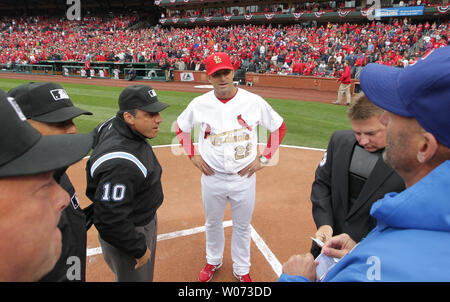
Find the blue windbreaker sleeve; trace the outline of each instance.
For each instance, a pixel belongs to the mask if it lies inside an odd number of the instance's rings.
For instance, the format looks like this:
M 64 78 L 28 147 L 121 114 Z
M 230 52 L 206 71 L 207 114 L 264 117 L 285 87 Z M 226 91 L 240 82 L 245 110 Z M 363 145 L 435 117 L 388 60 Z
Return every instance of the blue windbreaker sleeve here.
M 310 282 L 312 281 L 307 278 L 302 276 L 296 276 L 285 274 L 281 274 L 278 280 L 278 282 Z

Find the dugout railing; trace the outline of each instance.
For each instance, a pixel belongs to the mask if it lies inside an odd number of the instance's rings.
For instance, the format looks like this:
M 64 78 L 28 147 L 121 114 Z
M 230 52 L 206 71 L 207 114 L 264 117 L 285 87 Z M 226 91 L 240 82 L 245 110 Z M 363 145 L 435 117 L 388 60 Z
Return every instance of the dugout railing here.
M 166 75 L 164 70 L 156 68 L 134 68 L 136 75 L 135 79 L 141 80 L 162 81 L 166 81 Z M 131 75 L 130 70 L 131 72 L 132 68 L 124 68 L 122 74 L 124 79 L 129 80 L 130 80 Z
M 118 79 L 128 79 L 128 74 L 132 67 L 136 70 L 136 79 L 152 81 L 173 81 L 173 74 L 172 70 L 163 70 L 159 68 L 158 63 L 152 62 L 91 62 L 90 66 L 94 73 L 93 75 L 84 73 L 85 63 L 78 61 L 56 61 L 43 61 L 38 64 L 17 64 L 11 63 L 5 64 L 1 64 L 0 68 L 0 72 L 35 73 L 39 74 L 60 75 L 70 77 L 95 78 Z
M 91 67 L 90 70 L 86 71 L 84 66 L 63 65 L 62 68 L 62 74 L 63 76 L 72 77 L 93 78 L 111 78 L 112 73 L 109 67 Z
M 38 64 L 16 64 L 12 63 L 6 64 L 1 64 L 1 72 L 35 73 L 54 75 L 60 75 L 70 77 L 112 78 L 113 79 L 128 79 L 128 73 L 133 67 L 136 71 L 136 79 L 152 81 L 169 81 L 173 80 L 172 72 L 167 71 L 159 68 L 158 63 L 150 62 L 91 62 L 91 69 L 95 71 L 93 75 L 83 73 L 85 67 L 84 62 L 74 61 L 43 61 Z M 103 75 L 101 72 L 103 69 Z
M 44 74 L 53 75 L 57 74 L 55 70 L 55 66 L 51 64 L 1 64 L 1 71 L 4 72 L 12 72 L 30 74 Z

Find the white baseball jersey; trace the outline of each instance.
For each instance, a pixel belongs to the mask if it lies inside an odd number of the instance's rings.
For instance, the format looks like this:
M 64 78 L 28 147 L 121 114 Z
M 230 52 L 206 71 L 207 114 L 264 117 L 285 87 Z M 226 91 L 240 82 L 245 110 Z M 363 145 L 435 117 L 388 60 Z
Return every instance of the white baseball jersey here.
M 236 173 L 256 159 L 258 138 L 257 126 L 262 125 L 271 132 L 275 131 L 284 123 L 282 118 L 262 97 L 239 88 L 236 94 L 229 102 L 223 103 L 217 99 L 213 90 L 193 99 L 177 120 L 178 125 L 183 132 L 190 132 L 194 125 L 200 124 L 199 139 L 199 152 L 203 159 L 213 170 L 223 173 Z
M 113 71 L 114 75 L 114 79 L 119 79 L 119 75 L 120 71 L 118 69 L 114 69 Z

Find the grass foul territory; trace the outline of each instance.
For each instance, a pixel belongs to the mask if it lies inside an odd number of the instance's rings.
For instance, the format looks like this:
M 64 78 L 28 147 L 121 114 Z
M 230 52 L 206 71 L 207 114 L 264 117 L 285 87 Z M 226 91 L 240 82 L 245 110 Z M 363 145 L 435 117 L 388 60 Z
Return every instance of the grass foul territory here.
M 330 137 L 334 131 L 351 128 L 346 112 L 347 107 L 328 104 L 302 101 L 265 98 L 269 103 L 284 119 L 287 128 L 287 132 L 283 141 L 284 145 L 302 146 L 316 148 L 326 148 Z M 92 112 L 92 116 L 84 115 L 77 117 L 74 121 L 80 133 L 87 133 L 104 121 L 115 115 L 118 109 L 117 101 L 123 87 L 84 85 L 63 83 L 59 83 L 67 92 L 75 105 Z M 174 124 L 178 115 L 182 112 L 192 99 L 205 91 L 197 93 L 156 90 L 159 100 L 171 105 L 161 113 L 163 120 L 158 137 L 151 141 L 152 145 L 178 144 L 174 131 Z M 9 79 L 0 79 L 0 89 L 7 92 L 12 88 L 29 81 Z M 266 129 L 261 128 L 259 131 L 260 143 L 267 142 L 268 135 Z

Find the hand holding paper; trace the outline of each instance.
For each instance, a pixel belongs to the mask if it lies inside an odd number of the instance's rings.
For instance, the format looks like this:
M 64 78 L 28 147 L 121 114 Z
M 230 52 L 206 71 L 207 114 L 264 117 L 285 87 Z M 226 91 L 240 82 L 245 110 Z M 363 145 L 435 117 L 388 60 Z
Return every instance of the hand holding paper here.
M 328 271 L 340 260 L 337 258 L 330 257 L 322 253 L 315 259 L 316 264 L 318 261 L 318 264 L 316 268 L 316 273 L 319 280 L 322 280 L 325 276 Z
M 328 256 L 333 257 L 339 258 L 339 259 L 343 257 L 347 254 L 355 247 L 356 243 L 357 242 L 353 241 L 349 235 L 344 233 L 337 236 L 333 237 L 325 243 L 325 244 L 322 249 L 322 253 Z
M 317 230 L 314 236 L 317 240 L 318 239 L 324 243 L 325 243 L 331 238 L 333 234 L 333 230 L 331 226 L 329 225 L 321 225 Z
M 315 259 L 316 264 L 317 262 L 318 264 L 316 268 L 316 273 L 319 280 L 323 279 L 323 278 L 326 274 L 339 260 L 338 258 L 330 257 L 322 253 Z M 320 240 L 313 237 L 310 237 L 316 244 L 322 248 L 323 248 L 325 244 Z

